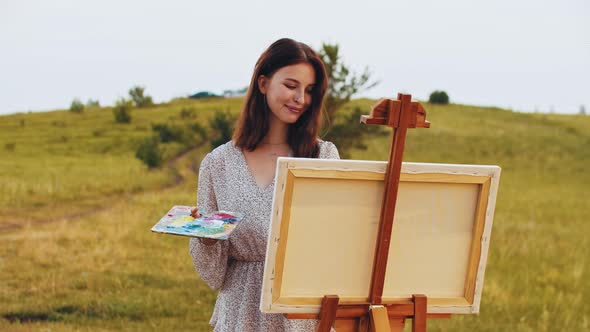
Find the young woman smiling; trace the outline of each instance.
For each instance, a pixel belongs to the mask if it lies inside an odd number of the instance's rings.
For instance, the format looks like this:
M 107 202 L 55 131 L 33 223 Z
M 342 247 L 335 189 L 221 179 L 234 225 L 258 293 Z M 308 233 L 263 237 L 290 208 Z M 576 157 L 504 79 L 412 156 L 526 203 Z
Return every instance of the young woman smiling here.
M 282 315 L 261 313 L 259 307 L 274 183 L 274 177 L 277 158 L 283 156 L 314 158 L 339 158 L 338 151 L 332 143 L 320 140 L 318 134 L 321 124 L 322 105 L 328 82 L 325 68 L 319 56 L 308 45 L 289 39 L 280 39 L 272 44 L 257 61 L 239 121 L 232 140 L 210 152 L 201 162 L 197 196 L 197 207 L 193 211 L 193 216 L 198 216 L 198 211 L 208 211 L 223 210 L 241 212 L 246 215 L 228 240 L 190 239 L 190 252 L 194 265 L 201 278 L 213 289 L 220 289 L 210 323 L 216 331 L 315 331 L 317 320 L 288 320 Z

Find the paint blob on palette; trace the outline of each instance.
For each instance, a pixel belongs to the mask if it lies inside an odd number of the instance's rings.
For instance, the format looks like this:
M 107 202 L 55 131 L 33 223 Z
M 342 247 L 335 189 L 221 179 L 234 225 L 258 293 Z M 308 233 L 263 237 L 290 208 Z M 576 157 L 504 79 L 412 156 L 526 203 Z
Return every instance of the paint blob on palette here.
M 171 210 L 158 221 L 151 229 L 154 232 L 193 237 L 199 237 L 223 240 L 226 240 L 243 218 L 243 214 L 239 213 L 224 211 L 218 211 L 203 213 L 201 217 L 195 219 L 191 215 L 191 211 L 192 207 L 188 206 L 173 206 Z

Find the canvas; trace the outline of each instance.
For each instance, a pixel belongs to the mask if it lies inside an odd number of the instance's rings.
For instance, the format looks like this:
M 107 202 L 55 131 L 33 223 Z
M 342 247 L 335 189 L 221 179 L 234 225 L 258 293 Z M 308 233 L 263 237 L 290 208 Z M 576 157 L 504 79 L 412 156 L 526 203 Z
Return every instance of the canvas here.
M 341 304 L 368 301 L 387 162 L 371 161 L 304 159 L 302 158 L 279 158 L 278 162 L 261 302 L 261 311 L 276 313 L 318 313 L 323 295 L 339 295 Z M 500 170 L 497 166 L 403 163 L 384 286 L 383 303 L 407 302 L 413 294 L 427 294 L 429 313 L 477 313 L 479 309 Z

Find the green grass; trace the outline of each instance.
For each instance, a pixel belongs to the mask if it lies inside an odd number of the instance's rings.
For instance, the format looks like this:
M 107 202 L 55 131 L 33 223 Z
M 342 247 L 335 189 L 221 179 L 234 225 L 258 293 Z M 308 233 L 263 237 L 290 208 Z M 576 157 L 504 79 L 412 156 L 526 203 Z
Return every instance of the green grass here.
M 117 199 L 124 194 L 136 193 L 169 185 L 175 181 L 175 170 L 168 168 L 150 170 L 134 156 L 135 150 L 141 141 L 154 134 L 150 126 L 155 123 L 168 123 L 182 125 L 194 122 L 206 123 L 214 111 L 227 108 L 238 112 L 241 100 L 226 101 L 214 100 L 197 103 L 183 100 L 174 103 L 143 109 L 132 110 L 132 124 L 116 124 L 110 108 L 92 108 L 81 114 L 63 111 L 9 115 L 1 117 L 0 126 L 0 226 L 44 219 L 51 219 L 64 215 L 80 213 L 101 207 L 108 198 Z M 165 144 L 164 154 L 168 156 L 181 152 L 182 147 L 177 144 Z M 179 112 L 186 107 L 194 108 L 194 117 L 182 119 Z
M 179 101 L 145 110 L 134 110 L 131 125 L 115 125 L 110 109 L 94 109 L 79 115 L 61 111 L 35 114 L 22 114 L 0 117 L 0 225 L 15 220 L 31 221 L 22 228 L 0 232 L 0 326 L 0 330 L 23 331 L 55 330 L 59 331 L 176 330 L 206 331 L 216 294 L 200 281 L 190 262 L 187 239 L 148 232 L 155 221 L 173 204 L 195 204 L 196 176 L 192 171 L 209 147 L 205 146 L 183 157 L 174 164 L 155 171 L 148 170 L 133 156 L 137 142 L 151 134 L 151 123 L 198 121 L 205 123 L 214 110 L 238 110 L 241 100 L 236 100 Z M 521 114 L 499 109 L 457 105 L 439 106 L 425 104 L 431 129 L 409 129 L 404 161 L 500 165 L 502 170 L 480 315 L 456 315 L 449 319 L 429 320 L 429 331 L 581 331 L 590 329 L 588 252 L 589 254 L 588 194 L 590 155 L 590 117 L 569 115 Z M 388 159 L 389 137 L 369 140 L 367 151 L 352 151 L 353 159 L 384 160 Z M 43 223 L 43 216 L 64 216 L 79 211 L 82 216 L 64 221 Z M 180 120 L 181 107 L 194 107 L 197 118 Z M 369 111 L 372 100 L 355 100 L 345 108 L 351 110 L 356 104 Z M 174 185 L 178 174 L 188 180 Z

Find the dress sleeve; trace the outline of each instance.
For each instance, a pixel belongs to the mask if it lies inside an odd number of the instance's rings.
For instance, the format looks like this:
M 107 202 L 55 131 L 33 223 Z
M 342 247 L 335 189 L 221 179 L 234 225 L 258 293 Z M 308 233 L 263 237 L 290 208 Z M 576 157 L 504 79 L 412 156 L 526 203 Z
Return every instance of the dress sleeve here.
M 229 242 L 225 240 L 217 240 L 215 244 L 209 245 L 204 244 L 197 238 L 190 238 L 189 251 L 193 261 L 196 271 L 209 287 L 215 290 L 221 288 L 224 282 L 228 261 L 228 256 Z M 216 198 L 213 184 L 212 171 L 212 157 L 208 153 L 200 164 L 197 197 L 197 206 L 200 211 L 214 211 L 218 210 Z
M 322 159 L 340 159 L 339 153 L 337 148 L 332 142 L 326 141 L 321 142 L 319 158 Z

